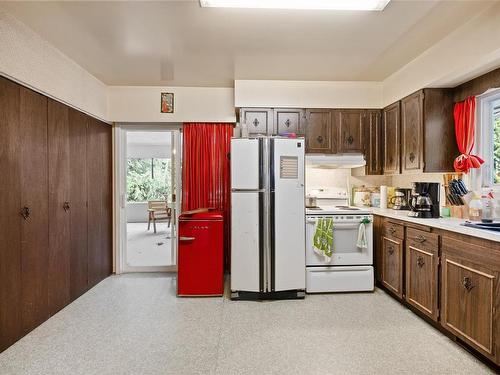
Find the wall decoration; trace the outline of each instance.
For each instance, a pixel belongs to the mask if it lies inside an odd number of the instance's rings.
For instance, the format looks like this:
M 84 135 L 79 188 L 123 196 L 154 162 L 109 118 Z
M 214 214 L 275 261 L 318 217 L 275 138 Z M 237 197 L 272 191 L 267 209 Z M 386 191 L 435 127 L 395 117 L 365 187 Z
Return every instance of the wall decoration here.
M 172 93 L 161 93 L 161 113 L 173 113 L 174 111 L 174 94 Z

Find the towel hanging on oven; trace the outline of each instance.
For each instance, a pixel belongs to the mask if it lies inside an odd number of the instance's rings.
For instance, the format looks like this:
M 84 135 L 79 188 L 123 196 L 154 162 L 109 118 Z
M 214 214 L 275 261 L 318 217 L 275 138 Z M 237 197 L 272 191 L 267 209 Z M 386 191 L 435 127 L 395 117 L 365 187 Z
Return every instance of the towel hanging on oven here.
M 316 224 L 313 240 L 313 250 L 318 254 L 324 256 L 325 260 L 329 262 L 331 259 L 333 251 L 333 218 L 317 218 L 315 226 Z
M 358 232 L 357 243 L 357 247 L 361 249 L 365 249 L 369 246 L 368 245 L 366 230 L 365 221 L 363 220 L 359 225 Z

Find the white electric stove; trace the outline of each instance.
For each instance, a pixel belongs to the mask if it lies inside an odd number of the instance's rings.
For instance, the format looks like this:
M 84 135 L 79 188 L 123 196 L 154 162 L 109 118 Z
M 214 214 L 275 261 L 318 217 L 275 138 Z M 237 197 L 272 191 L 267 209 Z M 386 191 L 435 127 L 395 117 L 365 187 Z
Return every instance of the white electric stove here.
M 373 247 L 373 217 L 369 209 L 349 206 L 346 190 L 337 189 L 318 188 L 322 191 L 317 195 L 317 208 L 306 208 L 306 289 L 307 293 L 374 291 Z M 317 254 L 313 249 L 313 240 L 317 219 L 329 217 L 333 219 L 333 255 L 329 261 L 322 255 Z M 364 248 L 357 247 L 357 240 L 361 222 L 366 222 L 365 226 L 368 246 Z M 309 192 L 314 194 L 313 189 Z

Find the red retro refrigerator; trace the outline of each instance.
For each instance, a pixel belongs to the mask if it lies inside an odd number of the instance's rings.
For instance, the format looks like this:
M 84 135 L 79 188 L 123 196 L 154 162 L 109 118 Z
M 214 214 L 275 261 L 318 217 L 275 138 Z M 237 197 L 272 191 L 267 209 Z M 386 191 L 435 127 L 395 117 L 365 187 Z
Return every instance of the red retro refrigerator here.
M 210 211 L 191 214 L 181 214 L 179 218 L 178 257 L 178 263 L 177 294 L 180 296 L 216 296 L 223 295 L 224 288 L 223 259 L 223 217 L 221 213 L 217 211 Z

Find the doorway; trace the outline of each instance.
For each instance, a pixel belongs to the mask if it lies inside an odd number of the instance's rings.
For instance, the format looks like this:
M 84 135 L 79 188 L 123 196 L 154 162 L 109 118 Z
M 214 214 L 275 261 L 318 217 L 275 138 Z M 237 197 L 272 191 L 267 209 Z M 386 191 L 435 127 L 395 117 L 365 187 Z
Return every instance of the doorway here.
M 170 126 L 121 125 L 116 128 L 116 143 L 118 166 L 118 181 L 119 198 L 117 214 L 118 223 L 116 273 L 137 272 L 163 272 L 176 270 L 177 256 L 177 218 L 180 206 L 180 190 L 181 140 L 179 128 Z

